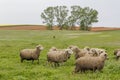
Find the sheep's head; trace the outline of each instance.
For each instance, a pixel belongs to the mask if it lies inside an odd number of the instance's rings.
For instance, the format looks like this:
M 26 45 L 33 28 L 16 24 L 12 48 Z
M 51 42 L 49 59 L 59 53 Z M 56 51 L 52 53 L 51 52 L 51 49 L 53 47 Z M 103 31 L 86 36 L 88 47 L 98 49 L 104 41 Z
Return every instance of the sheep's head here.
M 114 55 L 117 55 L 118 51 L 120 51 L 119 49 L 118 49 L 114 51 Z
M 73 51 L 70 49 L 65 49 L 65 53 L 66 52 L 70 54 L 73 54 Z
M 84 50 L 90 51 L 90 47 L 87 46 L 83 48 L 86 49 Z
M 65 49 L 65 56 L 68 60 L 70 57 L 72 53 L 73 55 L 73 51 L 70 49 Z
M 105 59 L 103 60 L 109 59 L 107 53 L 103 52 L 105 53 L 101 53 L 100 56 L 101 57 Z
M 56 47 L 52 47 L 49 51 L 57 51 L 57 48 Z
M 42 45 L 38 45 L 36 46 L 37 50 L 43 50 L 44 49 Z
M 79 51 L 79 48 L 76 46 L 70 45 L 72 46 L 67 47 L 70 49 L 75 52 Z
M 98 54 L 96 50 L 96 48 L 95 50 L 94 48 L 90 50 L 89 54 L 92 54 L 93 56 L 97 56 Z
M 98 49 L 97 51 L 99 55 L 102 53 L 106 53 L 106 50 L 104 49 Z

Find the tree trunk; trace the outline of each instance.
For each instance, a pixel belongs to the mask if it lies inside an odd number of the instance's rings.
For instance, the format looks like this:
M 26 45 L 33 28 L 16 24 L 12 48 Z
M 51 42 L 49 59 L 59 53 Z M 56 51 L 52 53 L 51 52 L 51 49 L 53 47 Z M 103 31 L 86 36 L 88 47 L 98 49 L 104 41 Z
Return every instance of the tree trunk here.
M 60 25 L 59 28 L 59 30 L 62 30 L 63 28 L 64 27 Z

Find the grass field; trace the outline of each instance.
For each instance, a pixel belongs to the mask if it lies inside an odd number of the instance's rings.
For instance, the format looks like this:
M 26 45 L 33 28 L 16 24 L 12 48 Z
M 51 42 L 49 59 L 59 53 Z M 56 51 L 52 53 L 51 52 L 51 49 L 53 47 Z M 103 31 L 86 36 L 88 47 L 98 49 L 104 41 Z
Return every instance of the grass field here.
M 113 53 L 114 49 L 120 48 L 120 31 L 110 31 L 96 32 L 92 32 L 72 31 L 46 31 L 42 31 L 22 30 L 18 31 L 16 30 L 1 30 L 0 33 L 0 80 L 120 80 L 120 60 L 118 61 L 115 60 L 114 57 Z M 85 73 L 72 74 L 72 70 L 73 71 L 75 66 L 74 65 L 75 60 L 74 59 L 74 55 L 65 63 L 59 67 L 55 68 L 50 66 L 46 66 L 46 55 L 50 47 L 54 46 L 58 48 L 66 48 L 70 45 L 76 45 L 82 48 L 86 46 L 102 48 L 106 49 L 109 57 L 109 60 L 106 61 L 104 69 L 103 68 L 102 72 L 97 71 L 94 73 L 90 71 L 88 71 Z M 38 65 L 36 60 L 32 65 L 31 61 L 25 61 L 22 63 L 20 63 L 20 59 L 19 54 L 20 50 L 26 48 L 34 48 L 37 44 L 41 44 L 44 46 L 44 50 L 41 52 L 40 61 L 40 65 L 39 63 Z M 53 36 L 57 36 L 56 37 L 54 40 Z

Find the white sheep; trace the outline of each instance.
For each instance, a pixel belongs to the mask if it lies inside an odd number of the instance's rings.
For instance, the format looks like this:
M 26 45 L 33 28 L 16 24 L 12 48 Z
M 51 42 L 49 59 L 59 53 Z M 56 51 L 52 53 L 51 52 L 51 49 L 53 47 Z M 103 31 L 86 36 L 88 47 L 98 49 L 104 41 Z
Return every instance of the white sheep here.
M 72 53 L 73 53 L 71 49 L 64 49 L 64 50 L 50 51 L 48 52 L 47 57 L 47 61 L 51 63 L 52 63 L 53 61 L 55 66 L 59 66 L 59 63 L 66 62 L 70 57 Z
M 77 59 L 84 56 L 92 56 L 89 54 L 89 50 L 85 48 L 84 49 L 80 49 L 78 46 L 74 46 L 72 45 L 67 48 L 71 49 L 75 54 L 75 59 Z
M 118 60 L 120 56 L 120 49 L 118 49 L 114 51 L 114 55 L 116 56 L 116 60 Z
M 94 56 L 98 56 L 102 53 L 105 53 L 107 51 L 105 49 L 95 48 L 91 48 L 89 52 L 89 54 L 92 54 Z
M 39 59 L 40 53 L 43 49 L 44 48 L 40 45 L 38 45 L 38 47 L 37 45 L 35 49 L 24 49 L 20 51 L 20 54 L 21 62 L 23 62 L 23 60 L 32 60 L 32 64 L 34 61 L 34 60 L 38 60 L 38 64 L 39 63 Z
M 94 71 L 98 70 L 101 71 L 103 69 L 105 61 L 107 58 L 107 54 L 105 53 L 101 53 L 103 54 L 99 54 L 101 55 L 96 57 L 88 56 L 90 57 L 87 56 L 81 57 L 76 60 L 75 64 L 75 68 L 74 72 L 76 73 L 80 71 L 83 72 L 87 71 L 85 70 L 90 70 Z

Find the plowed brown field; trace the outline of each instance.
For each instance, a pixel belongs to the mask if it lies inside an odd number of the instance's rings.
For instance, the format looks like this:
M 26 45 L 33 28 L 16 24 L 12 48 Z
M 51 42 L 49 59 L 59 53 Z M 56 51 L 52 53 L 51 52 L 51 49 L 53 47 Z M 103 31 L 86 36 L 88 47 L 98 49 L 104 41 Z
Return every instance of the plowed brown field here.
M 0 30 L 47 30 L 47 27 L 42 25 L 15 25 L 11 26 L 0 26 Z M 120 28 L 116 28 L 104 27 L 94 27 L 90 30 L 93 31 L 100 31 L 113 30 L 120 30 Z M 56 29 L 58 30 L 58 28 L 53 28 Z M 77 27 L 76 29 L 78 29 Z

